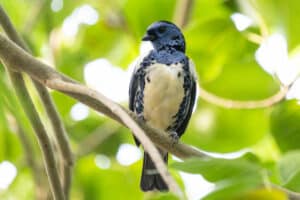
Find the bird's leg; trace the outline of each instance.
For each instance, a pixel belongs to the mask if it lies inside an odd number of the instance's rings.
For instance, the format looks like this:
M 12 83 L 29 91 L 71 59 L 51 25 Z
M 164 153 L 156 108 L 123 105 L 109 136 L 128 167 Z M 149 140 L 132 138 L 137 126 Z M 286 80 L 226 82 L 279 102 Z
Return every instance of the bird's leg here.
M 175 146 L 173 145 L 178 144 L 179 138 L 179 137 L 176 131 L 168 131 L 169 135 L 170 139 L 171 137 L 172 142 L 172 146 Z

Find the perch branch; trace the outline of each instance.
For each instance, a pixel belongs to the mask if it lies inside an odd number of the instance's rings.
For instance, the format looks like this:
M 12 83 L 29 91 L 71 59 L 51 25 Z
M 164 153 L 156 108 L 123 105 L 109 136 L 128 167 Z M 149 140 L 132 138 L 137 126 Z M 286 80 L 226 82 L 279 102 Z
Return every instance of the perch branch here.
M 87 105 L 95 110 L 100 112 L 126 126 L 121 120 L 119 116 L 118 116 L 102 103 L 102 100 L 95 98 L 99 93 L 93 90 L 78 83 L 62 74 L 61 74 L 52 68 L 36 59 L 21 49 L 13 43 L 0 34 L 0 59 L 13 69 L 22 71 L 26 73 L 30 76 L 37 80 L 48 87 L 66 94 L 74 98 Z M 171 138 L 168 137 L 167 134 L 150 126 L 140 122 L 134 114 L 127 109 L 123 108 L 148 134 L 148 135 L 158 146 L 167 150 L 172 153 L 178 157 L 183 158 L 194 156 L 205 156 L 205 154 L 197 150 L 186 145 L 180 143 L 173 145 Z
M 61 153 L 61 159 L 63 175 L 63 182 L 64 192 L 67 199 L 68 199 L 71 180 L 73 160 L 70 146 L 67 135 L 62 122 L 60 118 L 56 108 L 48 91 L 42 84 L 32 78 L 35 87 L 46 110 L 46 112 L 53 128 L 56 138 L 57 144 L 58 142 L 58 147 Z M 26 51 L 30 53 L 29 49 L 22 40 L 13 26 L 8 16 L 0 5 L 0 23 L 9 38 Z M 45 4 L 42 0 L 40 4 Z
M 166 166 L 160 156 L 158 151 L 154 145 L 144 132 L 138 125 L 135 120 L 133 120 L 124 108 L 108 99 L 101 94 L 93 90 L 79 84 L 67 77 L 58 73 L 52 68 L 35 59 L 30 55 L 19 47 L 1 35 L 0 36 L 0 52 L 2 61 L 8 66 L 17 71 L 19 70 L 28 74 L 34 79 L 51 88 L 67 94 L 92 107 L 98 111 L 103 113 L 118 121 L 132 130 L 136 137 L 141 141 L 143 146 L 150 155 L 155 163 L 159 171 L 171 190 L 173 192 L 179 196 L 182 196 L 182 192 L 167 170 Z

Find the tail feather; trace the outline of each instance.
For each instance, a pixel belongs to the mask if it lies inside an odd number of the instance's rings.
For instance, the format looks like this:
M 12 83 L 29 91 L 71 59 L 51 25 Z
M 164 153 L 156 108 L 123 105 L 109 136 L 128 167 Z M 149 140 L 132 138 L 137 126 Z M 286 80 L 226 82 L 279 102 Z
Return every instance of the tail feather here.
M 145 152 L 144 155 L 143 166 L 141 179 L 140 186 L 143 191 L 147 191 L 156 190 L 154 189 L 161 191 L 168 191 L 168 187 L 165 182 L 160 175 L 157 170 L 152 160 L 151 159 L 149 154 Z M 163 155 L 163 159 L 166 164 L 168 160 L 168 155 L 167 153 L 163 153 L 161 152 Z

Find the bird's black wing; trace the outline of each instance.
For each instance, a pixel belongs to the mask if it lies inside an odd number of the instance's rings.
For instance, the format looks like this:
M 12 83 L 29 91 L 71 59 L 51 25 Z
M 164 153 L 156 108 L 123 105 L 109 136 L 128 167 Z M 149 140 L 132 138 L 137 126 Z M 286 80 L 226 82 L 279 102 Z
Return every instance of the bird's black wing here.
M 129 88 L 129 109 L 134 112 L 139 116 L 143 113 L 143 98 L 144 80 L 144 73 L 145 75 L 143 68 L 142 69 L 140 60 L 138 60 L 132 76 L 130 81 Z M 139 146 L 140 144 L 136 137 L 134 137 L 136 145 Z
M 135 98 L 138 86 L 138 78 L 136 74 L 134 72 L 133 74 L 130 81 L 129 88 L 129 109 L 134 112 L 134 106 Z
M 182 119 L 180 119 L 180 123 L 178 123 L 178 125 L 175 130 L 178 135 L 178 137 L 181 137 L 185 131 L 190 120 L 193 109 L 195 103 L 196 95 L 196 84 L 195 80 L 192 80 L 191 87 L 189 91 L 189 93 L 185 101 L 187 102 L 185 102 L 181 105 L 187 107 L 183 109 L 187 110 L 185 111 L 183 117 L 182 115 Z
M 179 111 L 177 114 L 177 118 L 175 123 L 172 130 L 176 132 L 178 137 L 181 137 L 184 133 L 186 129 L 192 114 L 196 98 L 197 86 L 196 82 L 197 78 L 197 77 L 194 64 L 192 60 L 188 59 L 187 63 L 183 68 L 188 71 L 188 75 L 184 78 L 184 82 L 185 96 L 180 106 Z

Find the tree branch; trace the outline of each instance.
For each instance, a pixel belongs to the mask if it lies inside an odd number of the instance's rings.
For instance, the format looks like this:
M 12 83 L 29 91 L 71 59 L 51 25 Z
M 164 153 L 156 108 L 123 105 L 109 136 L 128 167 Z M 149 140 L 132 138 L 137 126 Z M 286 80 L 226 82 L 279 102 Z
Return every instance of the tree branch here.
M 73 159 L 69 142 L 64 126 L 60 118 L 54 103 L 53 103 L 52 99 L 47 90 L 42 84 L 33 79 L 32 80 L 37 91 L 43 104 L 54 131 L 59 150 L 61 153 L 61 159 L 60 163 L 62 163 L 63 181 L 64 192 L 67 200 L 68 199 L 70 186 L 71 184 Z M 9 38 L 26 51 L 30 53 L 29 49 L 22 40 L 13 26 L 8 16 L 0 5 L 0 23 Z M 46 2 L 41 1 L 43 6 Z
M 118 115 L 117 115 L 101 101 L 103 97 L 108 101 L 110 101 L 98 92 L 80 84 L 62 74 L 58 73 L 56 70 L 34 58 L 4 37 L 0 33 L 0 59 L 14 70 L 21 70 L 48 87 L 66 94 L 76 99 L 94 109 L 126 126 L 122 121 Z M 139 121 L 135 115 L 130 111 L 124 108 L 123 108 L 147 133 L 150 138 L 160 147 L 165 149 L 180 158 L 185 158 L 193 156 L 206 156 L 205 154 L 195 149 L 180 143 L 173 145 L 171 138 L 169 138 L 165 132 L 156 129 Z

